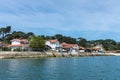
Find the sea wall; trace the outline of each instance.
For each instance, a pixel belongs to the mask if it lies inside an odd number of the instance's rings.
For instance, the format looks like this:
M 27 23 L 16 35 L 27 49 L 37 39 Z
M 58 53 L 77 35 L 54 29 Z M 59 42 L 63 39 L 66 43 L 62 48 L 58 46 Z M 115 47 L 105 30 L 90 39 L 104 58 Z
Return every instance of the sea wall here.
M 106 53 L 102 54 L 96 53 L 77 53 L 73 54 L 67 53 L 61 53 L 54 51 L 50 51 L 48 52 L 0 52 L 0 59 L 4 59 L 15 58 L 34 58 L 47 57 L 78 57 L 91 56 L 117 56 L 111 53 Z

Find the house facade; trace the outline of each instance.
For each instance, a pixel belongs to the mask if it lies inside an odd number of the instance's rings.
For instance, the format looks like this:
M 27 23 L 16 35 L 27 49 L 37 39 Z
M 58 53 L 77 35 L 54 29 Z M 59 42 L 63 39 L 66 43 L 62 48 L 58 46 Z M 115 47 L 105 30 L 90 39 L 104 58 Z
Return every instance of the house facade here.
M 52 50 L 58 50 L 58 49 L 60 46 L 60 44 L 58 40 L 54 39 L 50 40 L 48 40 L 45 42 L 45 46 L 46 45 L 50 47 L 51 47 Z
M 81 53 L 85 52 L 85 48 L 83 46 L 79 46 L 79 52 Z
M 93 50 L 91 51 L 96 52 L 103 53 L 104 51 L 104 49 L 102 45 L 97 45 L 91 49 Z
M 11 41 L 11 45 L 7 46 L 12 50 L 10 51 L 15 51 L 13 50 L 18 49 L 23 50 L 28 49 L 29 45 L 28 43 L 29 43 L 27 39 L 14 39 L 12 40 Z
M 64 43 L 60 43 L 62 44 L 60 45 L 62 49 L 62 52 L 67 52 L 65 51 L 72 53 L 73 54 L 79 52 L 77 51 L 79 48 L 77 44 L 69 44 L 65 42 L 62 42 Z

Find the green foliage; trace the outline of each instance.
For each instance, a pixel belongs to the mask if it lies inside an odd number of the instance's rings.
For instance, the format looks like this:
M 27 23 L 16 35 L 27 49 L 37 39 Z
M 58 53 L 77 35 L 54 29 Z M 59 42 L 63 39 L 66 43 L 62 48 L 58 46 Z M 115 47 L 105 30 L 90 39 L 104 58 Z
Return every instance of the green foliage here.
M 60 43 L 63 42 L 69 43 L 72 44 L 76 44 L 77 40 L 76 42 L 76 38 L 73 38 L 69 36 L 64 36 L 60 34 L 56 34 L 55 36 L 46 36 L 46 40 L 55 39 L 57 39 Z
M 87 47 L 87 40 L 84 38 L 81 37 L 77 39 L 79 40 L 77 41 L 78 45 L 85 47 Z
M 53 36 L 47 36 L 41 35 L 41 37 L 45 40 L 57 39 L 60 43 L 63 42 L 69 43 L 72 44 L 76 44 L 77 43 L 76 38 L 73 38 L 69 36 L 64 36 L 60 34 L 57 34 Z
M 39 36 L 32 36 L 30 40 L 30 47 L 31 47 L 37 50 L 41 50 L 40 49 L 45 47 L 45 42 L 43 38 Z
M 21 49 L 19 48 L 17 48 L 12 51 L 21 51 Z
M 71 44 L 76 44 L 77 43 L 76 38 L 69 37 L 65 36 L 63 36 L 63 38 L 61 42 L 65 42 Z M 58 40 L 59 40 L 59 39 L 58 38 Z
M 120 43 L 115 41 L 111 39 L 107 39 L 103 40 L 94 40 L 88 41 L 90 47 L 91 47 L 101 44 L 104 48 L 106 50 L 120 50 Z
M 4 42 L 5 37 L 8 32 L 9 34 L 11 30 L 11 26 L 8 26 L 0 28 L 0 35 L 2 35 L 2 39 Z
M 28 51 L 28 49 L 24 49 L 21 51 Z
M 35 34 L 31 32 L 25 33 L 21 31 L 14 31 L 10 34 L 8 34 L 4 37 L 7 39 L 4 39 L 8 42 L 6 43 L 10 43 L 10 40 L 17 38 L 20 39 L 18 38 L 24 39 L 28 39 Z
M 28 32 L 26 35 L 27 37 L 34 36 L 34 33 L 32 32 Z
M 24 32 L 20 31 L 15 31 L 12 33 L 12 37 L 17 38 L 22 38 L 26 39 L 27 37 L 27 36 Z
M 10 51 L 10 49 L 6 47 L 5 47 L 1 50 L 6 51 Z
M 17 48 L 12 51 L 28 51 L 28 49 L 23 49 Z

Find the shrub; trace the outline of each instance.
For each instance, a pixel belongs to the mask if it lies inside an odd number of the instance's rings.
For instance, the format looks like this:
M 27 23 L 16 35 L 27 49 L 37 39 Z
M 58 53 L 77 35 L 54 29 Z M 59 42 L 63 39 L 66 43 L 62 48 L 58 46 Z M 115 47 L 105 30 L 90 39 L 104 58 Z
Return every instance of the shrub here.
M 17 48 L 12 51 L 21 51 L 21 49 L 19 48 Z
M 5 47 L 1 50 L 5 51 L 9 51 L 11 50 L 7 47 Z

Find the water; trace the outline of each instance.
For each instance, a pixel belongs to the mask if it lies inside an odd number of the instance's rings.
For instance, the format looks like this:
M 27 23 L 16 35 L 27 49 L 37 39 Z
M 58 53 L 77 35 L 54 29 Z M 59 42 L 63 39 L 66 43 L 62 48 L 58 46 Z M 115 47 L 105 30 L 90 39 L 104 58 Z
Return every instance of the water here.
M 101 56 L 99 57 L 89 57 L 71 58 L 51 58 L 33 59 L 10 59 L 0 60 L 0 80 L 119 80 L 120 78 L 120 57 L 111 56 L 107 57 Z

